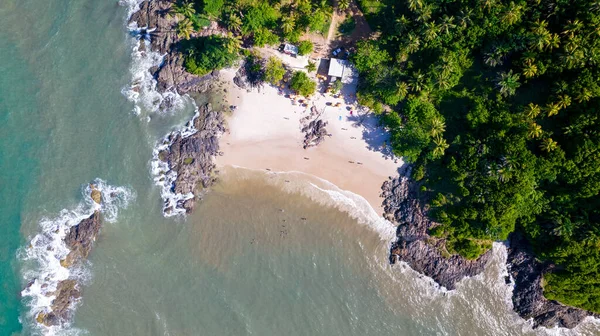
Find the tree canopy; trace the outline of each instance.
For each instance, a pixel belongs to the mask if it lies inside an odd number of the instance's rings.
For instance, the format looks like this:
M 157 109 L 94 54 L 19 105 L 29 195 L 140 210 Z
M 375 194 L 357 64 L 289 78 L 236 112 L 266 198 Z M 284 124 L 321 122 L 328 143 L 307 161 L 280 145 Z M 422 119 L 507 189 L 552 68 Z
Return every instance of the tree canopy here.
M 298 71 L 293 74 L 290 83 L 290 88 L 300 95 L 306 96 L 310 96 L 315 92 L 316 88 L 316 83 L 308 77 L 306 73 L 302 71 Z
M 600 274 L 600 174 L 600 4 L 591 0 L 550 0 L 528 1 L 458 0 L 450 1 L 420 0 L 394 1 L 359 0 L 371 26 L 380 32 L 379 38 L 358 43 L 352 60 L 361 74 L 358 100 L 380 113 L 391 134 L 391 145 L 394 152 L 413 164 L 412 177 L 420 183 L 423 197 L 429 200 L 430 214 L 441 226 L 434 229 L 431 234 L 445 239 L 448 251 L 474 259 L 491 246 L 491 241 L 506 239 L 511 232 L 519 230 L 527 236 L 538 258 L 555 263 L 559 267 L 544 277 L 545 296 L 562 302 L 600 313 L 600 288 L 597 284 Z

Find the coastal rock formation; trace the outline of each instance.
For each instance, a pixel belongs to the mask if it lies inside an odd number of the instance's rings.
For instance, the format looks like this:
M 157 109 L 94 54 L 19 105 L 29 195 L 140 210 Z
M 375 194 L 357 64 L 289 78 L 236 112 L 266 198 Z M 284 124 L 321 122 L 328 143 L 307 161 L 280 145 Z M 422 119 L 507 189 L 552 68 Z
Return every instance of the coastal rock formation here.
M 183 195 L 193 194 L 195 197 L 180 199 L 175 205 L 165 202 L 165 214 L 176 210 L 172 207 L 183 208 L 188 213 L 192 211 L 199 190 L 210 186 L 215 182 L 212 172 L 215 167 L 213 157 L 219 154 L 219 137 L 225 130 L 222 112 L 212 110 L 211 104 L 206 104 L 201 107 L 192 121 L 194 132 L 173 132 L 166 138 L 168 145 L 158 153 L 158 159 L 168 165 L 168 170 L 164 176 L 176 176 L 170 187 L 172 193 Z
M 140 33 L 150 40 L 150 49 L 165 56 L 161 65 L 151 71 L 158 84 L 158 89 L 160 92 L 171 91 L 175 91 L 180 94 L 184 94 L 192 92 L 204 92 L 208 89 L 209 81 L 212 77 L 210 74 L 202 77 L 191 74 L 185 71 L 183 55 L 178 51 L 178 43 L 180 40 L 176 33 L 177 16 L 167 14 L 175 1 L 165 0 L 145 0 L 140 5 L 140 10 L 134 13 L 130 18 L 130 23 L 136 23 L 140 28 Z M 199 34 L 204 36 L 222 32 L 214 22 L 211 26 L 204 30 Z
M 524 237 L 517 233 L 513 233 L 510 238 L 510 246 L 507 260 L 509 272 L 514 280 L 515 283 L 512 298 L 514 309 L 519 315 L 525 319 L 532 319 L 534 328 L 539 326 L 550 327 L 558 326 L 568 328 L 572 328 L 576 326 L 586 317 L 593 314 L 584 310 L 566 306 L 556 301 L 546 299 L 543 294 L 542 281 L 543 274 L 549 271 L 553 268 L 553 264 L 543 263 L 535 259 L 528 243 Z
M 390 262 L 395 263 L 398 259 L 404 261 L 413 269 L 430 277 L 439 284 L 450 290 L 454 289 L 457 282 L 464 278 L 476 275 L 483 271 L 491 255 L 490 250 L 476 260 L 468 260 L 457 255 L 450 256 L 445 250 L 443 240 L 432 237 L 427 234 L 427 230 L 438 225 L 427 218 L 425 207 L 419 198 L 416 184 L 411 182 L 407 177 L 400 176 L 384 182 L 382 188 L 383 205 L 386 219 L 398 223 L 397 234 L 397 241 L 391 245 Z
M 95 210 L 91 216 L 82 220 L 76 225 L 70 227 L 63 240 L 66 246 L 70 251 L 66 258 L 60 261 L 61 266 L 69 269 L 87 259 L 93 244 L 100 230 L 102 223 L 99 210 Z M 60 325 L 68 321 L 71 317 L 73 305 L 77 302 L 81 295 L 79 281 L 75 279 L 66 279 L 58 282 L 55 291 L 48 294 L 55 296 L 50 306 L 50 311 L 40 312 L 36 317 L 36 321 L 41 324 L 48 326 L 55 326 Z M 95 203 L 100 204 L 102 198 L 102 194 L 94 185 L 90 185 L 91 191 L 90 196 Z
M 95 211 L 90 217 L 83 220 L 77 225 L 71 227 L 64 240 L 65 243 L 70 250 L 70 252 L 64 260 L 60 260 L 63 267 L 69 267 L 76 263 L 86 259 L 88 256 L 96 237 L 99 232 L 102 225 L 99 211 Z
M 327 131 L 325 127 L 326 127 L 328 123 L 320 119 L 318 119 L 310 122 L 309 124 L 302 128 L 302 132 L 305 133 L 304 143 L 303 148 L 306 149 L 310 147 L 317 146 L 322 142 L 327 135 Z
M 47 313 L 44 312 L 37 314 L 36 321 L 47 326 L 56 326 L 70 319 L 71 313 L 71 309 L 75 302 L 79 299 L 81 295 L 77 281 L 73 279 L 68 279 L 59 282 L 56 290 L 53 294 L 55 298 L 52 303 L 51 307 L 51 311 Z

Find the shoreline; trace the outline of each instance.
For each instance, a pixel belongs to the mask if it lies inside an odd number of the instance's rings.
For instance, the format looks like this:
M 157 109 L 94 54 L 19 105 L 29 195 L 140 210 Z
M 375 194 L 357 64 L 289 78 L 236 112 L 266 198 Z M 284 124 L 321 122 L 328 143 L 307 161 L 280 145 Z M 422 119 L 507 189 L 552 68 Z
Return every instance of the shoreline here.
M 301 172 L 326 180 L 341 189 L 349 191 L 364 197 L 380 217 L 383 213 L 381 193 L 381 184 L 390 177 L 397 174 L 402 161 L 385 155 L 379 151 L 387 139 L 385 132 L 377 126 L 377 116 L 367 113 L 350 115 L 346 108 L 329 106 L 325 104 L 337 100 L 317 93 L 310 99 L 310 103 L 325 109 L 319 117 L 328 123 L 327 129 L 331 136 L 327 137 L 317 146 L 303 149 L 302 119 L 307 117 L 310 108 L 292 104 L 290 99 L 278 93 L 277 88 L 265 84 L 260 90 L 243 90 L 232 83 L 235 72 L 231 69 L 221 71 L 220 78 L 228 84 L 228 101 L 238 107 L 226 119 L 228 131 L 222 135 L 220 141 L 223 155 L 216 158 L 217 166 L 237 166 L 268 171 L 289 172 Z M 375 134 L 369 144 L 363 137 Z
M 290 100 L 277 94 L 277 89 L 266 85 L 258 90 L 249 90 L 245 93 L 233 83 L 232 69 L 217 71 L 201 78 L 187 74 L 183 68 L 181 54 L 175 49 L 178 39 L 171 29 L 174 23 L 173 19 L 167 19 L 159 13 L 169 8 L 173 1 L 169 0 L 153 2 L 142 0 L 139 11 L 132 15 L 130 23 L 140 18 L 145 20 L 140 33 L 144 39 L 149 31 L 156 29 L 158 33 L 147 46 L 163 52 L 165 58 L 160 67 L 147 69 L 157 83 L 156 92 L 182 94 L 208 91 L 209 81 L 225 76 L 227 80 L 227 103 L 240 108 L 227 118 L 230 130 L 210 141 L 214 151 L 206 155 L 196 149 L 187 150 L 174 166 L 169 159 L 168 172 L 176 175 L 182 168 L 181 162 L 208 167 L 215 163 L 220 167 L 236 165 L 252 169 L 288 172 L 299 171 L 324 179 L 339 188 L 363 196 L 375 210 L 383 214 L 381 202 L 386 201 L 385 217 L 394 218 L 397 226 L 396 240 L 391 240 L 390 259 L 398 257 L 408 263 L 411 259 L 426 267 L 411 267 L 432 278 L 430 271 L 442 276 L 453 278 L 452 282 L 480 273 L 484 266 L 464 267 L 464 260 L 454 264 L 449 274 L 437 270 L 436 263 L 445 260 L 437 243 L 432 245 L 427 231 L 430 220 L 415 221 L 414 214 L 426 214 L 424 200 L 402 194 L 404 186 L 397 191 L 384 186 L 382 199 L 382 183 L 407 178 L 397 171 L 403 162 L 386 159 L 385 147 L 386 132 L 377 132 L 377 124 L 371 114 L 349 115 L 342 108 L 330 113 L 321 112 L 313 121 L 323 121 L 329 124 L 330 137 L 323 137 L 324 142 L 317 147 L 304 150 L 302 145 L 304 140 L 303 123 L 314 117 L 309 108 L 291 105 Z M 512 294 L 515 311 L 523 318 L 533 318 L 538 326 L 553 327 L 552 323 L 561 318 L 556 316 L 557 311 L 545 306 L 537 316 L 528 316 L 523 312 L 527 305 L 545 305 L 543 294 L 528 298 L 527 302 L 514 300 L 518 295 L 516 288 L 524 287 L 542 294 L 540 281 L 524 281 L 521 277 L 515 280 L 515 289 Z M 534 270 L 530 262 L 519 265 L 526 276 L 541 280 L 544 270 Z M 319 95 L 308 104 L 318 103 L 325 110 L 335 108 L 322 100 L 334 100 Z M 203 180 L 212 180 L 213 168 L 201 171 Z M 575 318 L 573 324 L 560 322 L 559 326 L 571 328 L 580 323 L 581 319 Z M 403 253 L 393 251 L 401 243 L 410 256 L 406 259 Z M 349 106 L 356 104 L 351 95 L 343 101 Z M 173 102 L 167 97 L 160 105 L 169 108 Z M 193 203 L 179 205 L 188 212 L 192 211 Z M 195 191 L 194 199 L 200 199 L 205 190 Z M 555 302 L 559 306 L 568 308 L 566 314 L 579 309 L 565 306 Z M 506 262 L 510 270 L 515 265 L 510 258 Z M 177 152 L 182 148 L 174 148 L 169 143 L 169 149 Z M 172 190 L 177 191 L 179 183 L 173 183 Z M 185 138 L 184 141 L 206 141 Z M 189 171 L 191 167 L 183 167 L 184 171 Z M 419 238 L 411 234 L 418 231 Z M 452 259 L 465 259 L 455 255 Z M 183 178 L 182 184 L 190 184 Z M 405 214 L 401 214 L 402 209 L 407 210 Z

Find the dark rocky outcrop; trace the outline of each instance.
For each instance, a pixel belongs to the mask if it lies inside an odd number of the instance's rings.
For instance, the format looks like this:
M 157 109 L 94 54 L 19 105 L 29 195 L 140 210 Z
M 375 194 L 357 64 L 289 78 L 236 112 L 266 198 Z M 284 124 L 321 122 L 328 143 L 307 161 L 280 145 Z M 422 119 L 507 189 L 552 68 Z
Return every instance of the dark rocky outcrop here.
M 222 112 L 212 110 L 211 104 L 205 104 L 199 108 L 199 113 L 192 121 L 197 132 L 188 136 L 183 136 L 179 133 L 172 133 L 167 139 L 170 144 L 167 149 L 159 153 L 159 158 L 168 163 L 169 169 L 176 172 L 177 177 L 172 186 L 172 192 L 179 194 L 193 193 L 198 198 L 200 189 L 207 188 L 215 182 L 212 172 L 215 167 L 213 159 L 219 153 L 219 137 L 225 130 Z M 192 211 L 195 203 L 194 198 L 177 205 L 184 208 L 188 213 Z
M 53 294 L 57 297 L 53 301 L 51 307 L 51 311 L 47 313 L 42 312 L 37 315 L 36 320 L 39 323 L 48 326 L 58 326 L 71 318 L 71 309 L 74 303 L 79 299 L 81 295 L 77 281 L 73 279 L 68 279 L 59 282 L 56 290 Z
M 60 261 L 62 266 L 70 269 L 84 261 L 88 256 L 90 252 L 102 225 L 100 213 L 97 209 L 91 216 L 82 220 L 76 225 L 70 227 L 63 240 L 65 244 L 70 251 L 66 258 Z M 36 317 L 36 321 L 47 326 L 53 326 L 60 325 L 68 321 L 71 317 L 73 306 L 81 296 L 79 279 L 66 279 L 58 282 L 56 289 L 51 295 L 56 296 L 52 302 L 50 311 L 39 313 Z M 91 189 L 90 198 L 99 205 L 102 199 L 102 194 L 94 185 L 90 185 Z
M 328 134 L 325 127 L 329 124 L 321 119 L 317 119 L 310 122 L 309 124 L 302 128 L 302 132 L 305 133 L 303 144 L 303 148 L 306 149 L 310 147 L 317 146 L 321 143 Z
M 71 227 L 64 240 L 65 243 L 71 251 L 64 260 L 60 260 L 63 267 L 69 267 L 76 263 L 86 259 L 88 256 L 96 237 L 100 230 L 102 224 L 100 219 L 100 215 L 99 211 L 95 211 L 90 217 L 83 220 L 78 224 L 72 227 Z
M 510 243 L 507 260 L 509 272 L 514 280 L 515 283 L 512 298 L 514 309 L 519 315 L 525 319 L 532 319 L 534 327 L 542 326 L 547 327 L 551 327 L 558 326 L 568 328 L 572 328 L 578 325 L 583 319 L 593 314 L 584 310 L 566 306 L 556 301 L 546 299 L 543 294 L 542 281 L 543 274 L 552 270 L 553 265 L 549 263 L 543 263 L 537 260 L 532 253 L 530 246 L 526 239 L 520 233 L 513 233 L 510 238 Z
M 413 269 L 430 277 L 440 285 L 450 290 L 454 289 L 457 282 L 464 278 L 476 275 L 483 271 L 492 253 L 488 251 L 476 260 L 468 260 L 457 255 L 449 255 L 445 249 L 443 240 L 429 236 L 427 230 L 437 225 L 428 218 L 425 206 L 419 197 L 416 184 L 410 181 L 407 177 L 399 176 L 383 183 L 382 189 L 383 205 L 386 219 L 398 223 L 397 234 L 397 241 L 391 245 L 390 262 L 395 263 L 398 259 L 404 261 Z
M 159 92 L 174 91 L 180 94 L 184 94 L 192 92 L 204 92 L 208 90 L 209 80 L 213 77 L 210 74 L 202 77 L 191 74 L 185 71 L 184 62 L 184 58 L 178 48 L 180 39 L 176 33 L 177 18 L 173 15 L 168 14 L 171 7 L 174 1 L 170 0 L 156 0 L 152 1 L 146 0 L 140 6 L 140 10 L 134 13 L 130 18 L 130 22 L 136 22 L 139 28 L 144 28 L 143 32 L 150 40 L 151 50 L 164 55 L 163 63 L 158 67 L 151 70 L 158 83 Z M 194 36 L 205 36 L 213 34 L 221 34 L 222 30 L 214 23 L 209 27 Z

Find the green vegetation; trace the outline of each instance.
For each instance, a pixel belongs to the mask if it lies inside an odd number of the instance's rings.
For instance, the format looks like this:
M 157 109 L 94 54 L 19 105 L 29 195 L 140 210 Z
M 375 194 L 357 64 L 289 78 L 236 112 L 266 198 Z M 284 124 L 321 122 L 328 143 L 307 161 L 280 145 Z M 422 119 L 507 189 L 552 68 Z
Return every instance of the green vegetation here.
M 306 41 L 301 41 L 298 46 L 298 54 L 302 56 L 303 55 L 307 55 L 313 52 L 313 44 L 311 41 L 305 40 Z
M 181 17 L 189 19 L 197 29 L 207 25 L 207 19 L 220 21 L 226 25 L 229 31 L 246 39 L 249 38 L 258 46 L 275 44 L 283 40 L 287 40 L 293 43 L 297 43 L 304 32 L 309 31 L 325 34 L 328 30 L 333 9 L 328 0 L 273 1 L 261 0 L 185 0 L 173 6 L 172 13 Z
M 265 73 L 264 80 L 273 85 L 278 85 L 284 77 L 286 72 L 281 61 L 275 57 L 270 57 L 267 62 L 265 68 Z
M 185 61 L 185 67 L 188 72 L 201 76 L 207 74 L 213 70 L 231 66 L 237 60 L 238 56 L 239 41 L 234 38 L 227 38 L 216 36 L 210 36 L 208 37 L 201 37 L 185 41 L 182 41 L 182 47 L 186 50 Z
M 447 251 L 474 259 L 490 247 L 492 241 L 505 239 L 517 229 L 528 237 L 538 258 L 556 263 L 558 267 L 544 278 L 545 295 L 549 298 L 600 313 L 600 195 L 600 4 L 591 0 L 548 0 L 526 1 L 461 0 L 451 1 L 417 0 L 393 1 L 359 0 L 360 4 L 372 27 L 382 33 L 379 39 L 360 42 L 351 59 L 362 75 L 357 99 L 380 114 L 392 135 L 391 145 L 395 153 L 413 164 L 413 178 L 421 183 L 423 197 L 429 200 L 430 214 L 441 226 L 432 231 L 432 235 L 445 238 Z
M 309 73 L 317 71 L 317 67 L 315 62 L 309 61 L 308 60 L 308 64 L 305 67 Z
M 332 89 L 333 93 L 337 93 L 340 92 L 343 87 L 343 84 L 340 79 L 338 79 L 332 83 Z
M 341 34 L 344 35 L 351 35 L 354 30 L 356 26 L 356 23 L 354 17 L 350 16 L 348 16 L 340 25 L 338 29 Z
M 296 92 L 296 93 L 307 97 L 311 95 L 315 92 L 316 88 L 316 83 L 309 78 L 306 73 L 300 71 L 296 71 L 293 75 L 290 82 L 290 88 Z

